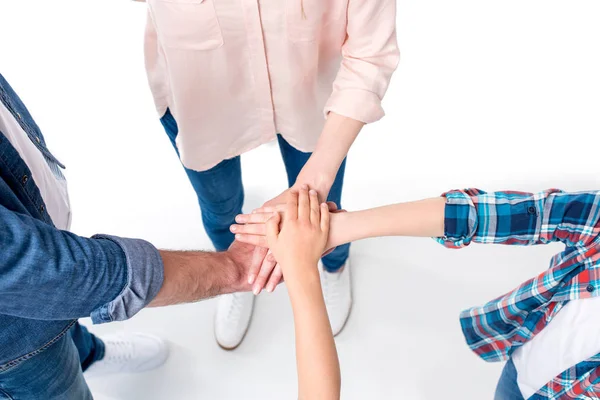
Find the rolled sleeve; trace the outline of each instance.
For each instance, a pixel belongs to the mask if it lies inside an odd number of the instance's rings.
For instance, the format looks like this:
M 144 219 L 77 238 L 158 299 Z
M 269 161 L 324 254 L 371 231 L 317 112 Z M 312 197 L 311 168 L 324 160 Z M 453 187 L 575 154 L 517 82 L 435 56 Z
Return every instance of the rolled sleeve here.
M 91 316 L 92 322 L 96 324 L 129 319 L 150 303 L 155 298 L 163 284 L 164 270 L 162 259 L 158 251 L 152 244 L 140 239 L 129 239 L 106 235 L 96 235 L 93 239 L 106 239 L 118 244 L 126 256 L 127 274 L 127 283 L 118 296 L 109 302 L 92 311 Z
M 324 109 L 325 117 L 331 112 L 366 123 L 371 123 L 381 119 L 384 115 L 381 102 L 387 90 L 393 73 L 397 67 L 400 56 L 397 44 L 396 33 L 396 0 L 350 0 L 348 7 L 347 38 L 342 47 L 342 60 L 340 69 L 333 84 L 333 91 Z
M 442 196 L 446 198 L 444 225 L 444 237 L 440 238 L 434 238 L 434 240 L 448 248 L 458 249 L 468 246 L 472 241 L 477 231 L 478 219 L 476 207 L 470 195 L 476 195 L 482 192 L 473 193 L 469 193 L 469 191 L 455 190 L 443 194 Z
M 375 122 L 382 118 L 385 114 L 381 104 L 381 99 L 375 93 L 359 89 L 344 89 L 335 91 L 330 98 L 325 108 L 325 116 L 331 112 L 366 123 L 370 123 Z

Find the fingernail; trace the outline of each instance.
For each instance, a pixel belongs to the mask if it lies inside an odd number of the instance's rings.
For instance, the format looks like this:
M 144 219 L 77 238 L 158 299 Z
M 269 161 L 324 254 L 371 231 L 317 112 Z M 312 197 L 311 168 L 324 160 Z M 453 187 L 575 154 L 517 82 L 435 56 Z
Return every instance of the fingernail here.
M 255 280 L 255 275 L 249 275 L 248 279 L 248 283 L 251 284 L 253 284 Z
M 312 195 L 316 195 L 318 193 L 314 190 L 310 190 L 310 194 Z
M 239 223 L 243 222 L 243 217 L 241 215 L 237 215 L 239 216 L 236 216 L 235 221 Z
M 269 285 L 267 289 L 268 292 L 271 293 L 272 293 L 274 289 L 273 286 L 274 285 Z
M 240 238 L 241 240 L 242 236 L 241 234 L 237 234 L 236 233 L 235 238 L 239 240 Z
M 234 225 L 233 224 L 230 228 L 232 232 L 235 232 L 237 229 L 238 228 Z
M 259 294 L 260 293 L 260 289 L 256 287 L 253 289 L 253 293 L 255 296 Z
M 307 190 L 308 189 L 308 185 L 304 184 L 303 186 L 302 184 L 302 189 L 303 189 Z

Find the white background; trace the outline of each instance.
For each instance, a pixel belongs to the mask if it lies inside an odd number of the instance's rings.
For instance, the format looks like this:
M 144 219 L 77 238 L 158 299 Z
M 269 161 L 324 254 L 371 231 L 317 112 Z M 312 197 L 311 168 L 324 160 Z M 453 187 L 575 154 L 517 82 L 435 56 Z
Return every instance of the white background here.
M 351 210 L 438 195 L 447 189 L 473 186 L 488 190 L 512 189 L 534 191 L 554 186 L 570 191 L 600 188 L 598 153 L 600 141 L 600 3 L 595 0 L 564 1 L 400 0 L 398 4 L 398 36 L 403 58 L 385 100 L 386 119 L 365 129 L 350 152 L 343 206 Z M 50 148 L 66 165 L 74 214 L 73 231 L 84 236 L 100 232 L 144 238 L 165 249 L 211 248 L 201 225 L 195 196 L 158 121 L 146 82 L 142 53 L 145 5 L 123 0 L 1 0 L 0 5 L 0 68 L 30 109 L 47 138 Z M 349 322 L 337 341 L 343 368 L 343 399 L 490 399 L 502 366 L 479 360 L 464 344 L 457 317 L 461 309 L 482 303 L 505 292 L 547 267 L 549 256 L 560 247 L 532 248 L 478 247 L 451 252 L 426 239 L 386 238 L 355 243 L 352 252 L 355 302 Z M 113 377 L 90 382 L 94 394 L 117 399 L 285 399 L 296 396 L 292 317 L 283 286 L 273 295 L 260 295 L 250 329 L 242 346 L 232 353 L 220 350 L 212 335 L 213 302 L 144 311 L 130 321 L 95 327 L 94 332 L 147 331 L 163 336 L 171 342 L 172 356 L 162 369 L 141 375 Z M 248 210 L 282 191 L 286 181 L 277 148 L 271 144 L 243 157 Z

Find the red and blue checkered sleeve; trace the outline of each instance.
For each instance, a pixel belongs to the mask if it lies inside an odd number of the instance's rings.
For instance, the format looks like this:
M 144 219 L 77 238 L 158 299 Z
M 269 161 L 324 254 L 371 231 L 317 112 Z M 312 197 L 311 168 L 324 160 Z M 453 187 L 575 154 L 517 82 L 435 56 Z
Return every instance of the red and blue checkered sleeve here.
M 478 220 L 477 209 L 473 201 L 473 197 L 486 192 L 475 189 L 468 189 L 464 190 L 455 190 L 447 192 L 442 195 L 446 200 L 444 223 L 444 237 L 434 239 L 446 247 L 456 249 L 462 248 L 468 246 L 472 241 L 477 230 Z
M 565 193 L 557 189 L 551 189 L 536 193 L 508 191 L 489 193 L 476 189 L 447 191 L 443 196 L 447 199 L 445 210 L 445 237 L 435 239 L 445 246 L 451 248 L 463 248 L 472 242 L 488 244 L 523 245 L 545 244 L 550 242 L 559 241 L 568 246 L 587 245 L 600 237 L 600 192 Z

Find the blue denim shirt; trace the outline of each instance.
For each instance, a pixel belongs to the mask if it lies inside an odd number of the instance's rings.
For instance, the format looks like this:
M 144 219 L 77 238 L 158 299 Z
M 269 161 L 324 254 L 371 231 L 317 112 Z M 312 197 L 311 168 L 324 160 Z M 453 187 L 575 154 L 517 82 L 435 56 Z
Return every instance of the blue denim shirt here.
M 0 371 L 10 368 L 44 350 L 65 334 L 78 318 L 90 316 L 95 324 L 131 318 L 155 297 L 163 283 L 163 264 L 157 249 L 148 242 L 105 235 L 97 235 L 92 238 L 84 238 L 55 228 L 28 167 L 4 134 L 0 130 Z M 40 130 L 19 98 L 0 74 L 0 100 L 11 113 L 43 155 L 51 168 L 56 171 L 64 167 L 48 150 Z

